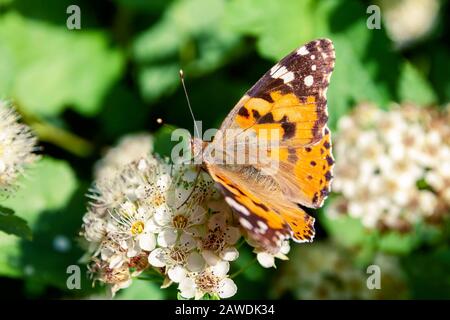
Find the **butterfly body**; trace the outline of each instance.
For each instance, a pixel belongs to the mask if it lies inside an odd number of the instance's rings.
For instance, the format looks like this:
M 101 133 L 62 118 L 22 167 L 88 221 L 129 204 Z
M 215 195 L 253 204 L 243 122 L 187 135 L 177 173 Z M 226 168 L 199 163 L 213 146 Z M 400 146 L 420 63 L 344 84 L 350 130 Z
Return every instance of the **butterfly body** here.
M 227 202 L 238 215 L 242 226 L 254 240 L 267 250 L 277 251 L 283 240 L 290 238 L 298 242 L 308 242 L 314 240 L 314 218 L 305 213 L 299 205 L 314 208 L 320 207 L 329 193 L 334 162 L 331 151 L 330 132 L 326 126 L 328 118 L 326 92 L 334 65 L 335 56 L 332 42 L 327 39 L 317 39 L 295 50 L 270 69 L 239 101 L 224 121 L 218 133 L 210 143 L 195 139 L 192 143 L 194 154 L 202 157 L 202 168 L 208 172 L 217 183 L 223 192 Z

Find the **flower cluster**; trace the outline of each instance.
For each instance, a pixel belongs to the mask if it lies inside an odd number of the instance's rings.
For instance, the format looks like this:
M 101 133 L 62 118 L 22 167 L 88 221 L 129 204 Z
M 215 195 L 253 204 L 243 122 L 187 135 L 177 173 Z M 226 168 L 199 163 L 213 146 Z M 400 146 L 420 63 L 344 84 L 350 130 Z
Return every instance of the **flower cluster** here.
M 405 47 L 421 39 L 429 33 L 437 23 L 436 22 L 439 13 L 440 3 L 438 0 L 399 0 L 395 1 L 387 0 L 381 0 L 379 3 L 381 7 L 381 12 L 388 34 L 398 47 Z
M 281 270 L 281 275 L 273 286 L 272 297 L 281 298 L 286 292 L 290 292 L 298 299 L 312 300 L 345 299 L 403 299 L 407 296 L 408 290 L 406 283 L 405 275 L 402 271 L 399 261 L 396 257 L 380 254 L 376 255 L 370 265 L 378 270 L 380 278 L 376 281 L 371 282 L 368 278 L 373 274 L 373 269 L 356 265 L 351 252 L 328 242 L 319 242 L 312 246 L 306 247 L 298 246 L 293 250 L 290 264 L 285 264 Z
M 331 205 L 328 214 L 333 217 L 344 214 L 361 219 L 363 225 L 369 228 L 392 229 L 407 231 L 416 223 L 422 221 L 435 221 L 448 214 L 450 206 L 450 130 L 448 124 L 450 120 L 449 108 L 444 112 L 409 105 L 395 106 L 389 111 L 383 111 L 370 104 L 364 104 L 357 107 L 352 114 L 341 118 L 338 124 L 338 134 L 335 141 L 335 155 L 338 160 L 335 169 L 334 191 L 341 194 Z
M 4 193 L 9 191 L 13 188 L 18 177 L 23 174 L 26 168 L 36 161 L 38 157 L 35 153 L 37 140 L 30 130 L 27 126 L 18 122 L 19 116 L 11 106 L 6 102 L 0 100 L 0 192 Z
M 95 176 L 96 180 L 103 180 L 115 175 L 119 171 L 126 165 L 137 159 L 144 158 L 153 151 L 153 138 L 150 134 L 144 133 L 136 133 L 127 135 L 121 138 L 116 147 L 109 149 L 101 160 L 100 160 L 95 167 Z
M 230 263 L 239 257 L 238 244 L 243 235 L 236 218 L 234 214 L 214 185 L 213 181 L 206 173 L 191 165 L 171 165 L 164 161 L 149 154 L 135 153 L 135 160 L 131 154 L 127 155 L 129 162 L 121 155 L 121 151 L 132 150 L 127 144 L 134 144 L 142 136 L 128 138 L 106 156 L 113 154 L 118 155 L 126 160 L 103 160 L 97 170 L 97 179 L 89 195 L 91 200 L 88 210 L 83 219 L 82 236 L 87 240 L 90 262 L 89 267 L 94 279 L 110 285 L 113 294 L 118 290 L 130 285 L 133 278 L 144 272 L 156 272 L 163 277 L 163 288 L 173 284 L 177 286 L 181 297 L 188 299 L 200 299 L 206 295 L 215 298 L 228 298 L 236 293 L 237 287 L 229 275 Z M 274 266 L 274 257 L 284 258 L 289 248 L 285 243 L 279 253 L 269 254 L 254 245 L 258 259 L 264 267 Z M 109 165 L 108 171 L 103 170 L 101 165 Z M 111 167 L 111 163 L 120 163 Z

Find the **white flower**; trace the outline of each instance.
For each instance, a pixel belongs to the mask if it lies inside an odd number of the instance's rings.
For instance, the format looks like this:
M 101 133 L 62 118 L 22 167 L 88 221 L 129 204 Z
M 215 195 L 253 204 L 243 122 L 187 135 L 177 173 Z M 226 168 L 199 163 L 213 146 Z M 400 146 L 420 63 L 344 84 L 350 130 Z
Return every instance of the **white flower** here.
M 203 224 L 206 219 L 206 210 L 200 206 L 194 206 L 189 209 L 179 210 L 170 208 L 164 212 L 157 212 L 155 213 L 152 225 L 152 230 L 159 233 L 158 240 L 158 244 L 165 247 L 169 246 L 174 243 L 179 232 L 190 234 L 194 234 L 195 232 L 194 227 Z
M 103 262 L 96 260 L 94 260 L 92 265 L 88 266 L 89 273 L 95 275 L 95 279 L 110 285 L 111 296 L 114 296 L 118 290 L 126 288 L 131 285 L 132 281 L 130 272 L 129 271 L 128 265 L 123 265 L 112 268 L 108 266 Z
M 25 125 L 18 123 L 19 116 L 9 104 L 0 100 L 0 191 L 6 191 L 13 187 L 18 177 L 24 173 L 25 169 L 35 162 L 39 157 L 34 153 L 37 149 L 36 145 L 37 141 L 36 137 L 32 134 L 29 128 Z
M 223 298 L 229 298 L 236 294 L 237 288 L 233 280 L 226 276 L 229 270 L 229 262 L 223 261 L 213 266 L 209 267 L 201 273 L 196 274 L 192 274 L 184 278 L 179 284 L 178 288 L 182 297 L 189 299 L 193 298 L 200 299 L 206 294 Z
M 115 147 L 110 149 L 101 160 L 95 165 L 95 176 L 97 180 L 109 179 L 110 177 L 115 175 L 123 169 L 123 167 L 137 160 L 148 157 L 153 150 L 153 140 L 152 136 L 146 133 L 140 133 L 128 135 L 120 139 L 119 143 Z
M 345 250 L 334 244 L 323 241 L 310 246 L 297 246 L 292 249 L 290 263 L 283 264 L 279 271 L 279 275 L 273 285 L 272 292 L 275 298 L 280 298 L 288 292 L 298 299 L 306 300 L 311 299 L 318 300 L 333 299 L 398 299 L 406 297 L 408 292 L 405 276 L 402 271 L 398 257 L 378 255 L 370 263 L 378 266 L 382 269 L 381 276 L 382 290 L 367 290 L 367 276 L 366 267 L 361 268 L 355 265 L 353 252 Z
M 205 195 L 210 195 L 213 186 L 212 181 L 209 177 L 189 171 L 185 169 L 176 168 L 174 175 L 173 182 L 168 192 L 167 205 L 166 210 L 158 210 L 155 214 L 153 219 L 152 228 L 153 232 L 158 233 L 158 243 L 160 246 L 167 247 L 173 244 L 179 233 L 185 233 L 191 235 L 198 233 L 197 227 L 205 223 L 208 213 L 204 206 Z
M 274 253 L 272 253 L 265 251 L 260 251 L 260 249 L 255 249 L 254 253 L 257 253 L 257 260 L 261 266 L 265 268 L 269 268 L 273 267 L 276 268 L 275 262 L 275 258 L 278 258 L 282 260 L 288 260 L 287 256 L 285 256 L 289 253 L 290 249 L 290 246 L 288 241 L 283 241 L 283 242 L 278 251 Z
M 124 248 L 128 250 L 128 255 L 132 257 L 139 253 L 140 249 L 150 251 L 154 249 L 156 245 L 155 235 L 150 230 L 150 219 L 149 214 L 150 210 L 142 207 L 137 207 L 133 204 L 129 202 L 125 202 L 120 208 L 109 211 L 110 216 L 111 218 L 107 226 L 107 230 L 110 237 L 115 240 Z
M 450 135 L 448 124 L 450 118 L 448 108 L 445 114 L 411 105 L 394 106 L 388 113 L 366 103 L 357 107 L 352 114 L 341 119 L 338 125 L 340 129 L 335 142 L 336 162 L 333 190 L 341 194 L 341 198 L 334 202 L 328 212 L 330 216 L 337 217 L 339 212 L 361 220 L 362 224 L 368 228 L 386 228 L 406 231 L 414 224 L 436 214 L 448 211 L 449 204 L 444 191 L 450 184 L 449 164 L 450 148 L 448 143 Z M 428 186 L 422 185 L 424 180 Z
M 398 47 L 405 47 L 420 39 L 430 32 L 435 24 L 437 15 L 438 15 L 440 4 L 438 0 L 402 0 L 392 1 L 382 0 L 380 4 L 388 34 L 395 42 Z
M 237 259 L 239 255 L 238 251 L 234 246 L 241 236 L 239 228 L 231 225 L 228 221 L 232 217 L 226 214 L 226 211 L 217 211 L 219 212 L 212 215 L 207 224 L 207 231 L 200 241 L 202 250 L 202 254 L 209 265 L 215 265 L 222 260 L 229 261 L 233 261 Z M 214 207 L 214 202 L 209 205 Z
M 180 282 L 188 272 L 198 272 L 202 270 L 204 265 L 204 260 L 195 248 L 195 240 L 190 236 L 184 233 L 180 238 L 178 243 L 174 243 L 167 247 L 157 248 L 151 252 L 148 258 L 150 264 L 155 267 L 161 268 L 165 267 L 165 270 L 170 280 L 174 282 Z
M 83 218 L 83 224 L 82 228 L 83 228 L 82 234 L 86 239 L 87 241 L 95 243 L 100 243 L 106 235 L 106 221 L 93 212 L 88 211 Z

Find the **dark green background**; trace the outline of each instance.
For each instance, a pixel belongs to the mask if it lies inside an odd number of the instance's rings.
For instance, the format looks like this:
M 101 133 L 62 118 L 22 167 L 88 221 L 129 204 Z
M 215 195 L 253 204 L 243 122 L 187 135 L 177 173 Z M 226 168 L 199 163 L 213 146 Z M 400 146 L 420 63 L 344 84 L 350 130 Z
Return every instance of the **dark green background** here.
M 66 266 L 76 263 L 83 253 L 76 241 L 86 203 L 85 194 L 91 182 L 93 163 L 124 134 L 143 131 L 156 132 L 158 152 L 169 151 L 168 137 L 169 127 L 160 128 L 155 119 L 161 118 L 168 124 L 192 130 L 192 123 L 179 82 L 178 70 L 183 67 L 194 112 L 205 128 L 217 127 L 246 90 L 279 59 L 301 44 L 319 37 L 329 37 L 335 42 L 336 66 L 328 93 L 331 129 L 335 129 L 336 121 L 360 101 L 371 101 L 385 109 L 391 101 L 412 101 L 422 105 L 442 105 L 450 100 L 449 80 L 450 66 L 447 1 L 443 1 L 437 25 L 426 38 L 403 50 L 396 50 L 384 30 L 369 30 L 366 26 L 368 1 L 336 0 L 319 1 L 221 0 L 168 1 L 156 0 L 76 1 L 72 0 L 0 0 L 0 96 L 13 101 L 26 122 L 39 134 L 44 158 L 33 171 L 32 177 L 13 199 L 8 199 L 6 205 L 27 221 L 32 231 L 32 241 L 0 233 L 0 295 L 9 298 L 60 298 L 85 297 L 93 293 L 101 298 L 101 290 L 92 290 L 89 281 L 83 281 L 82 290 L 66 290 Z M 400 239 L 387 249 L 400 256 L 408 277 L 411 298 L 450 297 L 450 253 L 445 231 L 438 239 L 428 242 Z M 254 265 L 238 278 L 238 298 L 271 298 L 270 289 L 283 270 L 266 270 Z M 155 284 L 142 282 L 123 292 L 123 298 L 175 298 L 174 290 L 160 291 Z M 81 30 L 68 30 L 66 9 L 71 3 L 81 7 Z M 55 251 L 54 240 L 62 237 L 70 242 L 70 248 L 63 252 Z M 249 250 L 243 250 L 236 268 L 245 265 L 253 258 Z M 364 252 L 374 249 L 371 240 L 365 238 L 356 244 Z M 328 237 L 319 218 L 318 242 Z M 351 226 L 343 223 L 340 230 L 346 234 Z M 325 229 L 335 233 L 333 226 Z M 282 297 L 293 298 L 289 293 Z

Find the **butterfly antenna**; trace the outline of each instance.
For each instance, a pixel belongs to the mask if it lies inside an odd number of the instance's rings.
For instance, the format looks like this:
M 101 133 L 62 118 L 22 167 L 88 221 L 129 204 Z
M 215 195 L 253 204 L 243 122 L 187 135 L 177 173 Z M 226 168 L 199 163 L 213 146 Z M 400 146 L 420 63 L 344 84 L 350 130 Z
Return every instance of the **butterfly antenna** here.
M 184 79 L 184 73 L 182 69 L 180 69 L 179 73 L 181 82 L 182 84 L 185 95 L 190 113 L 194 122 L 194 126 L 195 134 L 196 137 L 200 138 L 200 134 L 193 112 L 190 102 L 189 98 L 185 84 Z

